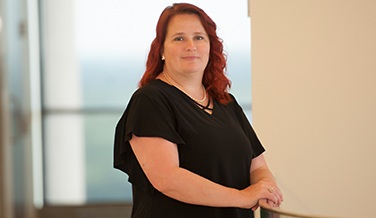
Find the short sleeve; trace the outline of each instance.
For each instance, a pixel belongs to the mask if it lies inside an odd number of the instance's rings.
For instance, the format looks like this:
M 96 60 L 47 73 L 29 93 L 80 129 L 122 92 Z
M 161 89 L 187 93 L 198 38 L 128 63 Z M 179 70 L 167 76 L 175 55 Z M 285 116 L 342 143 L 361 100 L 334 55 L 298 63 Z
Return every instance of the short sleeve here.
M 254 158 L 262 154 L 265 150 L 260 141 L 254 130 L 241 107 L 237 102 L 233 96 L 230 97 L 232 97 L 234 101 L 233 101 L 235 108 L 237 118 L 244 131 L 251 143 L 253 152 L 253 158 Z
M 184 142 L 179 135 L 176 130 L 176 123 L 174 118 L 174 114 L 173 107 L 169 107 L 170 103 L 167 99 L 163 97 L 163 93 L 152 93 L 151 95 L 147 95 L 143 94 L 136 94 L 131 101 L 127 109 L 128 113 L 126 119 L 126 136 L 125 140 L 127 141 L 130 140 L 132 133 L 140 137 L 161 137 L 178 144 L 184 143 Z
M 153 188 L 147 178 L 137 160 L 130 146 L 129 141 L 133 134 L 140 137 L 160 137 L 166 139 L 179 145 L 185 144 L 177 132 L 175 126 L 175 122 L 173 112 L 173 108 L 169 107 L 169 103 L 168 99 L 164 98 L 163 93 L 155 91 L 138 90 L 132 97 L 125 111 L 117 124 L 115 132 L 114 151 L 114 167 L 128 174 L 130 183 L 147 192 L 151 192 Z

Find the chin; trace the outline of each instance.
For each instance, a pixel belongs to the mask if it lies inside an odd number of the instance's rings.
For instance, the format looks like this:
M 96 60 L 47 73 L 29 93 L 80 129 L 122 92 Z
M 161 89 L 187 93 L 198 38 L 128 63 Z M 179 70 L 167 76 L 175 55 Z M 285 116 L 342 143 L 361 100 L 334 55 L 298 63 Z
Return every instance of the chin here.
M 185 72 L 190 73 L 202 72 L 206 69 L 205 68 L 199 67 L 188 67 L 184 69 Z
M 199 69 L 188 69 L 184 70 L 184 72 L 189 73 L 195 73 L 202 72 L 205 70 Z

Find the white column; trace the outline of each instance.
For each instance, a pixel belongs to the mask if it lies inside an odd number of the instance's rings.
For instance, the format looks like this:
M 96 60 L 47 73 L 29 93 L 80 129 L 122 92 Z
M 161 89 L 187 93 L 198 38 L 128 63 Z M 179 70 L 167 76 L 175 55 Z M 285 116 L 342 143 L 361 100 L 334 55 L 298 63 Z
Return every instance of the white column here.
M 43 1 L 42 22 L 43 31 L 42 35 L 43 45 L 43 98 L 44 108 L 53 113 L 48 113 L 44 120 L 45 140 L 45 154 L 45 172 L 46 202 L 50 204 L 78 204 L 85 203 L 86 198 L 85 175 L 84 132 L 84 124 L 83 119 L 80 114 L 68 113 L 62 114 L 52 112 L 55 110 L 75 110 L 80 109 L 82 105 L 81 82 L 76 55 L 74 27 L 74 0 L 56 0 L 54 1 Z
M 28 53 L 28 60 L 29 66 L 28 79 L 29 85 L 28 93 L 24 93 L 30 97 L 30 133 L 31 153 L 32 181 L 32 191 L 33 207 L 40 209 L 43 207 L 43 169 L 42 134 L 41 119 L 41 102 L 40 95 L 41 91 L 40 64 L 40 55 L 39 32 L 40 28 L 39 25 L 39 21 L 38 0 L 27 0 L 26 7 L 27 13 Z

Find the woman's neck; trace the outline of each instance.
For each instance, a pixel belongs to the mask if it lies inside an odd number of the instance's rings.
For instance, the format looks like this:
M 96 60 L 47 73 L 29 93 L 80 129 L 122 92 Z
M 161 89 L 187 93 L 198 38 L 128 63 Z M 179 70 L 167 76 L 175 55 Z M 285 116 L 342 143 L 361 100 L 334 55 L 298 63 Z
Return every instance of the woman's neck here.
M 186 91 L 191 93 L 192 91 L 192 94 L 197 93 L 202 95 L 202 82 L 203 72 L 193 72 L 189 73 L 183 72 L 175 72 L 165 67 L 163 71 L 173 84 L 174 85 L 178 86 Z
M 166 70 L 160 74 L 157 78 L 162 80 L 169 84 L 174 86 L 176 87 L 194 99 L 204 99 L 206 95 L 206 93 L 205 89 L 202 84 L 202 75 L 194 74 L 195 73 L 190 74 L 186 74 L 184 75 L 176 73 L 172 73 Z

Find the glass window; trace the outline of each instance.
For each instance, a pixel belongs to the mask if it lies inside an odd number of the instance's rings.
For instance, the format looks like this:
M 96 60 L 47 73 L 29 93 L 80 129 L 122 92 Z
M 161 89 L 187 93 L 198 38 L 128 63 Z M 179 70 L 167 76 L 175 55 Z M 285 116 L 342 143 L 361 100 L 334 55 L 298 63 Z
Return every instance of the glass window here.
M 144 72 L 146 59 L 151 42 L 155 36 L 155 28 L 159 15 L 165 7 L 174 3 L 169 1 L 80 0 L 60 0 L 56 1 L 42 1 L 43 83 L 43 97 L 45 189 L 45 199 L 47 204 L 79 204 L 105 202 L 131 202 L 131 187 L 125 174 L 112 168 L 112 158 L 114 129 L 132 94 L 137 88 L 138 82 Z M 218 34 L 224 41 L 228 57 L 228 73 L 233 87 L 231 91 L 243 107 L 249 118 L 251 118 L 250 31 L 250 20 L 247 14 L 248 10 L 247 0 L 225 1 L 193 1 L 187 1 L 204 9 L 218 25 Z

